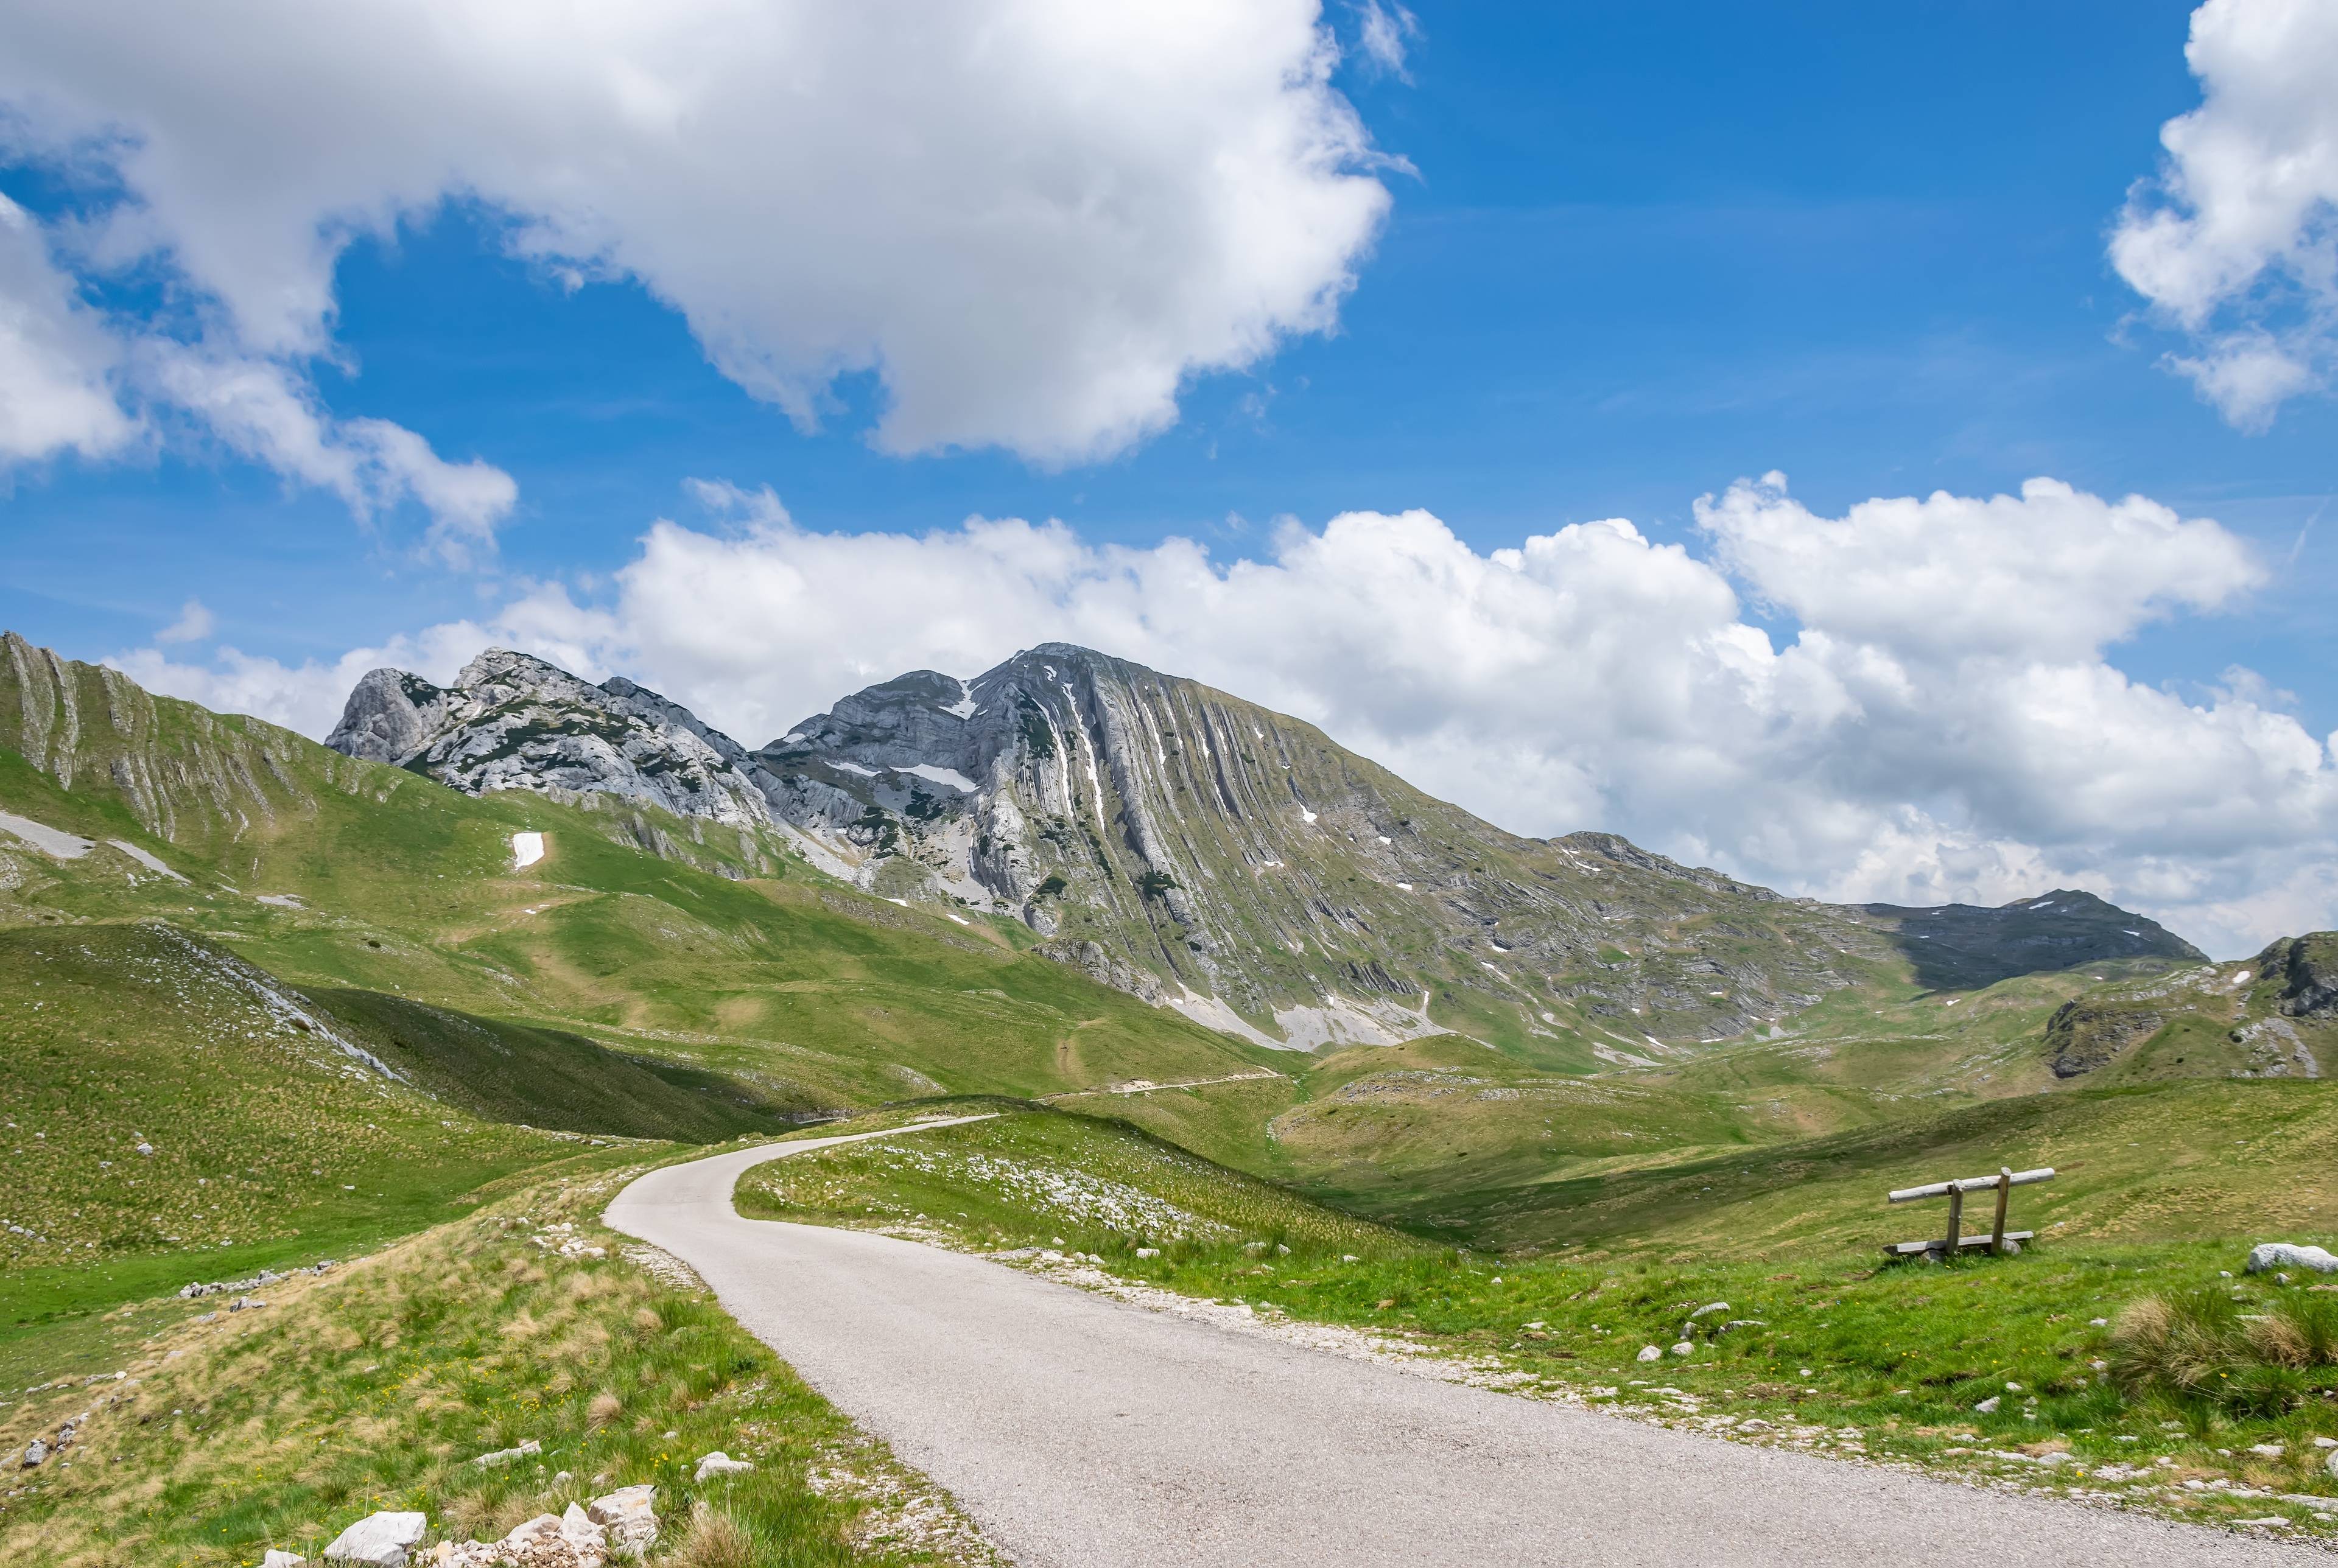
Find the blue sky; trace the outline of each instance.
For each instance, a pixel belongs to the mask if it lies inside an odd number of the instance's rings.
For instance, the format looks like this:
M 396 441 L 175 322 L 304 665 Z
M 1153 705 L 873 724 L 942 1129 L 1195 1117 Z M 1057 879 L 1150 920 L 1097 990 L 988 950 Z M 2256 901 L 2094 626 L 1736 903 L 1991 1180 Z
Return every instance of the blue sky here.
M 513 211 L 462 194 L 412 201 L 387 233 L 359 234 L 338 257 L 321 340 L 270 354 L 329 420 L 383 419 L 419 435 L 445 462 L 482 461 L 516 483 L 516 501 L 463 566 L 424 548 L 429 515 L 410 498 L 355 518 L 349 499 L 163 410 L 100 458 L 62 450 L 15 463 L 0 505 L 0 623 L 81 658 L 130 656 L 199 600 L 212 623 L 148 667 L 211 668 L 220 646 L 292 669 L 496 613 L 548 582 L 578 611 L 604 608 L 655 517 L 720 536 L 754 524 L 709 518 L 684 489 L 693 478 L 772 491 L 799 531 L 844 534 L 949 529 L 969 515 L 1062 520 L 1086 547 L 1197 540 L 1221 563 L 1271 556 L 1279 518 L 1318 532 L 1340 513 L 1429 511 L 1476 555 L 1609 516 L 1712 563 L 1723 546 L 1692 514 L 1697 498 L 1774 470 L 1815 518 L 1835 519 L 1869 497 L 1999 495 L 2038 475 L 2110 499 L 2138 493 L 2186 517 L 2211 517 L 2255 555 L 2257 577 L 2209 603 L 2134 612 L 2105 633 L 2101 657 L 2133 681 L 2205 704 L 2241 665 L 2263 680 L 2251 699 L 2321 738 L 2338 727 L 2330 595 L 2338 580 L 2338 518 L 2311 526 L 2338 484 L 2338 407 L 2314 390 L 2282 400 L 2268 429 L 2240 428 L 2161 361 L 2200 342 L 2119 275 L 2106 249 L 2131 186 L 2161 170 L 2160 126 L 2204 101 L 2184 52 L 2190 6 L 2127 0 L 2110 5 L 1419 6 L 1399 65 L 1361 47 L 1365 12 L 1335 5 L 1321 19 L 1345 52 L 1328 85 L 1354 107 L 1376 152 L 1357 168 L 1388 194 L 1330 330 L 1286 330 L 1247 368 L 1188 374 L 1171 424 L 1101 457 L 1064 463 L 992 446 L 899 456 L 871 437 L 891 392 L 879 371 L 851 370 L 830 383 L 810 427 L 719 372 L 668 289 L 626 277 L 575 284 L 558 261 L 515 255 Z M 85 311 L 192 337 L 211 273 L 92 260 L 65 220 L 108 211 L 137 180 L 61 157 L 63 133 L 21 138 L 0 189 L 43 227 Z M 161 76 L 70 80 L 74 133 L 111 118 L 152 145 L 197 137 L 192 110 L 140 120 Z M 1784 647 L 1803 627 L 1793 593 L 1737 573 L 1743 616 Z M 0 95 L 41 120 L 43 38 Z M 722 710 L 716 673 L 653 668 L 691 698 Z M 2169 847 L 2118 850 L 2129 897 Z M 1406 737 L 1359 716 L 1351 738 L 1401 756 Z M 1965 780 L 1911 781 L 1911 801 L 1945 789 L 1975 809 Z M 1698 827 L 1694 846 L 1728 861 L 1728 834 Z M 1664 838 L 1662 816 L 1630 808 L 1634 828 Z M 2254 897 L 2228 877 L 2214 899 Z M 1327 694 L 1311 717 L 1352 710 Z M 2038 841 L 1971 822 L 1982 838 Z

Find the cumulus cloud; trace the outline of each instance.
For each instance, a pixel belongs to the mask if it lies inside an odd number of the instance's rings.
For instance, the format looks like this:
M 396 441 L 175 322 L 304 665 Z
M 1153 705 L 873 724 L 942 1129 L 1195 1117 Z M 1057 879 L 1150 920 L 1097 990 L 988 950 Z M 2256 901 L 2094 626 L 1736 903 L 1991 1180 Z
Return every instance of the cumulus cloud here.
M 2235 426 L 2263 429 L 2285 399 L 2325 384 L 2338 348 L 2338 10 L 2320 0 L 2210 0 L 2193 14 L 2186 59 L 2202 89 L 2203 103 L 2161 129 L 2166 158 L 2156 176 L 2136 186 L 2110 240 L 2110 257 L 2118 271 L 2167 322 L 2194 338 L 2199 351 L 2169 358 Z
M 324 409 L 309 384 L 280 364 L 248 357 L 218 354 L 162 338 L 148 338 L 135 347 L 142 384 L 172 407 L 193 416 L 223 445 L 289 478 L 334 493 L 363 521 L 409 498 L 422 505 L 432 519 L 426 543 L 450 565 L 464 566 L 495 547 L 494 529 L 515 505 L 518 488 L 508 474 L 480 460 L 453 465 L 439 457 L 420 436 L 391 422 L 373 418 L 337 419 Z
M 137 0 L 95 11 L 75 0 L 25 0 L 9 10 L 0 89 L 33 144 L 109 172 L 125 195 L 93 239 L 93 253 L 162 260 L 212 302 L 236 348 L 288 362 L 330 349 L 336 259 L 355 238 L 386 235 L 451 199 L 478 202 L 507 220 L 510 247 L 569 280 L 633 279 L 682 313 L 721 372 L 809 425 L 841 374 L 873 372 L 888 395 L 874 439 L 895 453 L 998 446 L 1047 465 L 1105 456 L 1169 424 L 1188 377 L 1255 363 L 1287 335 L 1328 329 L 1390 203 L 1366 131 L 1329 80 L 1339 56 L 1313 0 L 974 0 L 938 7 L 911 1 L 688 0 L 579 7 L 553 1 L 399 0 L 326 9 L 289 0 L 233 0 L 207 9 Z
M 1089 544 L 1060 524 L 980 518 L 925 534 L 823 534 L 798 526 L 771 492 L 696 485 L 715 526 L 659 520 L 598 603 L 539 584 L 481 623 L 433 629 L 415 650 L 435 680 L 490 641 L 527 648 L 594 678 L 621 671 L 663 691 L 754 745 L 860 686 L 919 667 L 969 675 L 1040 640 L 1071 640 L 1196 678 L 1308 720 L 1421 786 L 1516 830 L 1544 835 L 1596 826 L 1796 892 L 1859 899 L 1999 901 L 2073 883 L 2143 908 L 2223 951 L 2338 917 L 2338 882 L 2299 870 L 2338 857 L 2338 764 L 2263 683 L 2235 671 L 2196 701 L 2129 681 L 2109 659 L 2115 642 L 2154 617 L 2229 608 L 2258 578 L 2247 549 L 2216 523 L 2035 481 L 2016 496 L 1877 499 L 1830 518 L 1809 512 L 1774 475 L 1699 505 L 1710 559 L 1615 519 L 1575 524 L 1493 552 L 1474 549 L 1428 512 L 1341 514 L 1316 530 L 1288 524 L 1256 558 L 1219 562 L 1190 539 L 1139 548 Z M 217 668 L 124 664 L 185 695 L 227 688 L 282 704 L 270 714 L 321 735 L 355 675 L 381 658 L 373 652 L 275 675 L 239 655 Z M 1791 612 L 1800 627 L 1783 641 L 1746 618 L 1746 593 Z
M 1853 506 L 1840 519 L 1820 519 L 1785 494 L 1783 475 L 1773 474 L 1696 505 L 1697 522 L 1715 541 L 1723 562 L 1769 603 L 1832 634 L 1934 657 L 1990 653 L 2072 658 L 2128 635 L 2146 621 L 2185 610 L 2214 610 L 2264 580 L 2264 570 L 2237 538 L 2212 521 L 2188 520 L 2139 495 L 2112 503 L 2050 479 L 2030 479 L 2017 495 L 1875 499 Z
M 184 603 L 177 619 L 153 634 L 157 642 L 167 645 L 208 640 L 215 629 L 216 622 L 213 613 L 197 599 L 190 597 Z
M 334 492 L 363 520 L 410 498 L 429 514 L 428 546 L 454 565 L 494 550 L 494 529 L 514 508 L 517 486 L 508 475 L 481 461 L 450 465 L 414 431 L 379 418 L 337 419 L 325 409 L 305 374 L 282 362 L 179 338 L 110 318 L 83 299 L 76 278 L 56 264 L 49 231 L 19 205 L 0 195 L 0 469 L 71 451 L 94 459 L 147 448 L 167 430 L 189 429 L 293 481 Z
M 44 230 L 21 206 L 0 194 L 0 465 L 46 458 L 69 449 L 92 457 L 111 454 L 131 442 L 136 426 L 118 405 L 110 381 L 120 357 L 118 346 L 93 312 L 79 299 L 73 279 L 54 264 Z

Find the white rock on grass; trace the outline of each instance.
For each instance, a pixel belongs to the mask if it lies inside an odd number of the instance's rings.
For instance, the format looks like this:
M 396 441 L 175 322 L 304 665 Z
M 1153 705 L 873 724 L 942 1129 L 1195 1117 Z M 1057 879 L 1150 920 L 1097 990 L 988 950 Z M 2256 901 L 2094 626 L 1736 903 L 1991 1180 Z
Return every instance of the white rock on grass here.
M 1675 1344 L 1671 1348 L 1671 1353 L 1677 1357 L 1686 1357 L 1694 1353 L 1695 1346 L 1691 1341 L 1684 1340 Z
M 2332 1449 L 2326 1456 L 2324 1468 L 2333 1480 L 2338 1480 L 2338 1449 Z
M 2245 1265 L 2245 1271 L 2254 1274 L 2284 1267 L 2304 1268 L 2325 1273 L 2338 1272 L 2338 1257 L 2321 1247 L 2276 1242 L 2261 1244 L 2252 1249 Z
M 527 1438 L 516 1446 L 480 1455 L 471 1461 L 476 1466 L 492 1467 L 503 1465 L 516 1458 L 541 1454 L 541 1447 L 538 1440 Z
M 419 1512 L 378 1512 L 349 1526 L 323 1552 L 325 1562 L 365 1564 L 369 1568 L 404 1568 L 413 1546 L 418 1544 L 427 1528 L 427 1516 Z
M 27 1469 L 35 1468 L 44 1462 L 49 1454 L 49 1447 L 43 1440 L 36 1437 L 29 1443 L 24 1452 L 21 1462 L 22 1467 Z
M 1716 1313 L 1725 1313 L 1731 1309 L 1730 1302 L 1716 1300 L 1696 1309 L 1689 1315 L 1691 1321 Z
M 1663 1352 L 1658 1347 L 1651 1345 L 1643 1348 L 1638 1353 L 1636 1358 L 1638 1362 L 1645 1363 L 1662 1360 Z
M 646 1484 L 625 1487 L 592 1500 L 586 1511 L 591 1520 L 604 1528 L 611 1555 L 641 1557 L 657 1542 L 658 1522 L 653 1509 L 654 1485 Z
M 2002 1396 L 1993 1396 L 1989 1398 L 1979 1402 L 1973 1407 L 1977 1413 L 1989 1414 L 1996 1412 L 1999 1406 Z
M 302 1555 L 280 1549 L 270 1548 L 265 1553 L 260 1568 L 303 1568 L 308 1560 Z
M 714 1451 L 702 1455 L 697 1464 L 694 1479 L 697 1484 L 703 1485 L 711 1476 L 751 1472 L 754 1467 L 752 1462 L 733 1459 L 722 1451 Z

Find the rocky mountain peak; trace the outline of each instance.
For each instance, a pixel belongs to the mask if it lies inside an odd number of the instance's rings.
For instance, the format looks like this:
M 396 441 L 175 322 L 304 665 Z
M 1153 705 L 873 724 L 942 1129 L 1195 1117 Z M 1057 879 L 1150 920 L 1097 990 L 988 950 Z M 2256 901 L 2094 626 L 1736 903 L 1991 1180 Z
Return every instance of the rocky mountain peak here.
M 326 745 L 352 756 L 404 767 L 474 795 L 504 789 L 559 789 L 639 800 L 682 815 L 734 826 L 766 826 L 771 821 L 762 790 L 749 774 L 745 750 L 678 704 L 623 677 L 596 686 L 526 653 L 491 648 L 477 656 L 443 690 L 405 670 L 379 669 L 361 677 Z
M 1645 1063 L 1683 1045 L 1773 1028 L 1831 992 L 1883 972 L 1950 987 L 2113 957 L 2197 956 L 2156 926 L 2079 895 L 2049 895 L 2000 910 L 1851 908 L 1793 898 L 1655 855 L 1609 833 L 1526 839 L 1426 795 L 1304 723 L 1211 688 L 1073 644 L 1041 643 L 970 679 L 919 670 L 864 688 L 751 752 L 666 698 L 619 678 L 595 685 L 510 650 L 483 652 L 444 691 L 401 671 L 376 671 L 360 681 L 329 744 L 468 789 L 556 788 L 650 800 L 683 816 L 772 827 L 823 871 L 956 919 L 1009 916 L 1038 936 L 1041 953 L 1215 1026 L 1273 1045 L 1385 1044 L 1453 1028 L 1549 1064 Z

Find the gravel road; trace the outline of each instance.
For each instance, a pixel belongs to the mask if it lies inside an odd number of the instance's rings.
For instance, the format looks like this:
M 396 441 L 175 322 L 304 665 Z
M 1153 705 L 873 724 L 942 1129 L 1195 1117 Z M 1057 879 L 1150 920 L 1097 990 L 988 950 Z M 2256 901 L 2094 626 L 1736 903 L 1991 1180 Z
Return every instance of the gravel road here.
M 997 1545 L 1025 1568 L 1282 1568 L 1777 1565 L 1781 1568 L 2083 1565 L 2087 1568 L 2333 1563 L 2323 1551 L 2039 1499 L 1976 1490 L 1786 1451 L 1754 1447 L 1444 1382 L 1125 1305 L 972 1257 L 864 1232 L 740 1219 L 730 1200 L 738 1173 L 761 1161 L 850 1140 L 819 1139 L 753 1149 L 657 1171 L 627 1186 L 608 1210 L 609 1225 L 679 1256 L 704 1278 L 728 1310 L 831 1401 L 958 1498 Z

